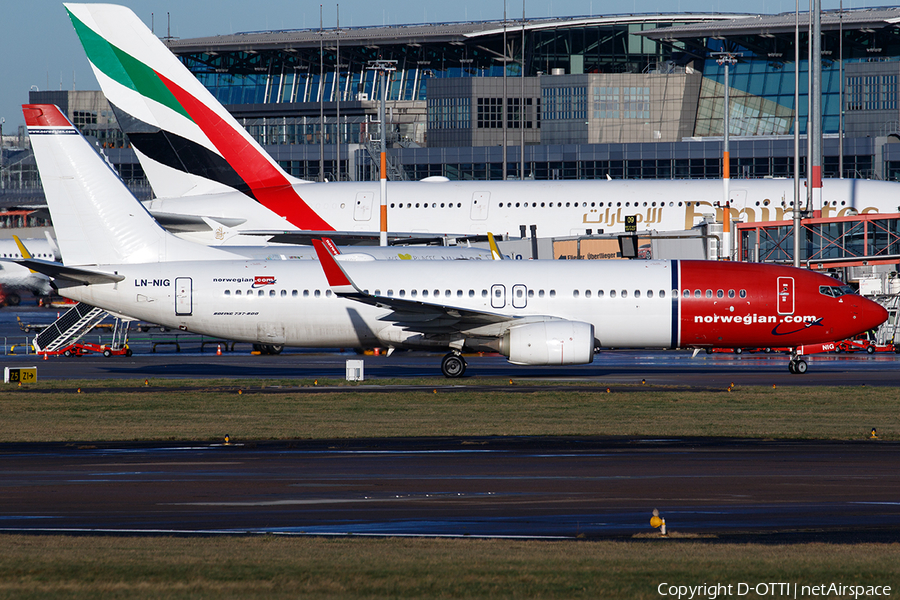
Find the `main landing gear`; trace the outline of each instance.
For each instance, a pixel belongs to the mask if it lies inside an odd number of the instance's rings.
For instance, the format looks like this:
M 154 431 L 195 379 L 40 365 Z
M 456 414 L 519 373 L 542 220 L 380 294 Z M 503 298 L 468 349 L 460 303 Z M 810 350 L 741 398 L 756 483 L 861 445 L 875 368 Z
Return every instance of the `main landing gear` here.
M 802 359 L 800 355 L 793 354 L 788 366 L 790 373 L 795 374 L 805 374 L 808 369 L 808 365 L 806 361 Z
M 457 378 L 462 376 L 465 372 L 467 365 L 467 363 L 458 351 L 453 351 L 444 356 L 441 365 L 441 370 L 445 377 L 450 378 Z

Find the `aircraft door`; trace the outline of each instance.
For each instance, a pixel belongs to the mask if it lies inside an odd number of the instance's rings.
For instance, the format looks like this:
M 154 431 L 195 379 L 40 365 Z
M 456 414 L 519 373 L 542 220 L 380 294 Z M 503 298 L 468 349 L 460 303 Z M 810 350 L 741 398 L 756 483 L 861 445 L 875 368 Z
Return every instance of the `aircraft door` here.
M 188 316 L 192 314 L 192 280 L 188 277 L 180 277 L 175 279 L 175 312 L 176 316 Z
M 500 284 L 494 284 L 491 289 L 491 307 L 499 309 L 504 308 L 506 304 L 506 290 L 504 285 Z
M 356 200 L 354 208 L 354 221 L 370 221 L 372 214 L 372 207 L 374 195 L 372 192 L 359 192 L 356 196 Z
M 488 215 L 490 196 L 490 192 L 474 192 L 473 194 L 470 214 L 471 220 L 483 220 L 487 219 Z
M 794 279 L 791 277 L 777 277 L 777 310 L 778 314 L 785 315 L 793 314 L 795 301 L 794 290 Z
M 513 286 L 512 293 L 512 304 L 514 308 L 525 308 L 527 304 L 527 289 L 525 285 L 519 284 Z

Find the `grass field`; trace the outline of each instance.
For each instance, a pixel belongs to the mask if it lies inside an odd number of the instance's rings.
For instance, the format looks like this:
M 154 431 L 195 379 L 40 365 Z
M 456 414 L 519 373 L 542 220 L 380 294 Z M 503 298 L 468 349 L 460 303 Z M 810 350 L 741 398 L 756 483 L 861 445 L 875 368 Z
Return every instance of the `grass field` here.
M 0 599 L 163 598 L 269 599 L 300 598 L 663 598 L 657 586 L 781 582 L 801 585 L 890 585 L 894 596 L 900 593 L 900 544 L 742 543 L 692 539 L 552 542 L 488 540 L 250 537 L 85 537 L 0 535 Z M 234 440 L 510 435 L 716 436 L 765 438 L 864 439 L 874 426 L 881 440 L 900 440 L 900 390 L 892 388 L 743 388 L 693 391 L 645 386 L 518 390 L 507 381 L 488 381 L 498 389 L 443 388 L 444 380 L 406 381 L 425 389 L 411 392 L 380 392 L 385 381 L 355 387 L 339 381 L 211 381 L 196 382 L 140 381 L 40 383 L 30 386 L 0 388 L 0 442 L 107 440 L 217 440 L 229 433 Z M 751 592 L 738 597 L 736 589 L 731 598 L 775 597 Z M 325 385 L 341 386 L 336 392 L 313 393 Z M 850 596 L 824 594 L 816 598 L 845 598 Z
M 660 598 L 659 585 L 733 585 L 732 597 L 753 598 L 781 596 L 750 593 L 738 597 L 736 585 L 778 582 L 803 585 L 889 585 L 896 596 L 900 579 L 900 544 L 802 545 L 717 544 L 663 540 L 635 542 L 533 542 L 498 540 L 334 539 L 267 537 L 216 538 L 54 537 L 3 536 L 0 558 L 0 597 L 20 600 L 54 598 L 81 599 L 113 598 L 178 599 L 207 598 L 223 599 L 416 598 L 550 598 L 643 599 Z
M 703 391 L 677 390 L 647 386 L 581 389 L 518 392 L 506 381 L 495 381 L 497 392 L 455 388 L 452 392 L 438 387 L 439 380 L 418 382 L 423 391 L 389 393 L 370 391 L 383 386 L 379 381 L 330 393 L 310 393 L 314 382 L 227 382 L 201 382 L 178 389 L 158 389 L 167 383 L 155 380 L 145 387 L 143 380 L 102 387 L 95 382 L 41 383 L 31 386 L 0 388 L 0 442 L 108 440 L 215 440 L 228 434 L 237 439 L 303 439 L 373 437 L 521 435 L 623 436 L 706 436 L 820 439 L 863 439 L 875 427 L 881 440 L 900 440 L 900 388 L 849 387 L 779 388 L 754 387 Z

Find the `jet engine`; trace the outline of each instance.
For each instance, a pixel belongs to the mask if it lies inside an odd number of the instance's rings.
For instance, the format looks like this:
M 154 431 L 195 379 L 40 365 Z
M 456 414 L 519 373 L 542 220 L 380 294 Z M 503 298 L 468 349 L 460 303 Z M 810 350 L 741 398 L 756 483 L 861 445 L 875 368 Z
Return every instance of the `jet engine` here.
M 582 322 L 560 320 L 526 324 L 510 328 L 503 336 L 500 346 L 500 352 L 507 357 L 511 363 L 526 365 L 546 365 L 587 364 L 593 361 L 594 339 L 593 325 Z

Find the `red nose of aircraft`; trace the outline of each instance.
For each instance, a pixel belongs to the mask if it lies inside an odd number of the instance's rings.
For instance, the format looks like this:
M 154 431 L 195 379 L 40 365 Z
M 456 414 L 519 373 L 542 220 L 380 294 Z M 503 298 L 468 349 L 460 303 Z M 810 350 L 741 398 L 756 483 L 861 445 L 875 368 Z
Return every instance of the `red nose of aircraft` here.
M 888 311 L 878 303 L 863 297 L 862 299 L 860 310 L 862 322 L 865 331 L 871 330 L 876 328 L 888 319 Z

